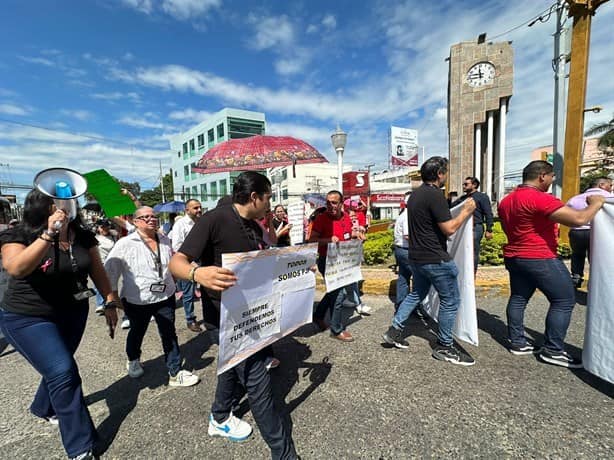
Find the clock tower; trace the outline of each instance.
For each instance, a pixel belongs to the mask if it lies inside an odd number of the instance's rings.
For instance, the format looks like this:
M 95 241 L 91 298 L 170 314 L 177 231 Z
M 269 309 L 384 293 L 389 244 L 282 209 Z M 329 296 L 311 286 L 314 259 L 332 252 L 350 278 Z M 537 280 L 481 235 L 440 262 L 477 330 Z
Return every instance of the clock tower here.
M 486 43 L 483 35 L 476 41 L 458 43 L 450 48 L 448 94 L 449 166 L 448 191 L 461 192 L 464 178 L 468 176 L 475 176 L 481 181 L 480 190 L 488 195 L 494 203 L 500 201 L 504 193 L 504 175 L 507 114 L 512 93 L 513 75 L 513 51 L 510 42 Z

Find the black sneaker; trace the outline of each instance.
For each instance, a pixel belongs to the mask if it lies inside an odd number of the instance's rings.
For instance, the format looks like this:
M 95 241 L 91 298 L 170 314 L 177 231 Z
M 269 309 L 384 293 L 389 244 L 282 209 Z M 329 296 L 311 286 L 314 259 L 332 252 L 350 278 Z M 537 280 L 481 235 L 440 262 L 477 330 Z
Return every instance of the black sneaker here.
M 515 355 L 527 355 L 539 352 L 539 349 L 537 349 L 532 345 L 527 343 L 527 344 L 520 346 L 515 345 L 511 344 L 508 349 L 510 353 L 514 354 Z
M 405 340 L 404 340 L 402 335 L 402 331 L 399 330 L 391 326 L 386 333 L 384 333 L 382 337 L 385 342 L 398 348 L 402 349 L 406 349 L 409 347 L 409 343 Z
M 465 366 L 471 366 L 475 364 L 475 360 L 468 354 L 456 348 L 454 345 L 446 346 L 439 344 L 438 343 L 432 353 L 433 358 L 438 360 L 445 361 L 449 362 L 453 364 Z
M 565 351 L 555 352 L 543 348 L 539 354 L 539 358 L 543 361 L 547 363 L 560 366 L 574 369 L 583 367 L 582 361 L 578 359 L 574 358 Z

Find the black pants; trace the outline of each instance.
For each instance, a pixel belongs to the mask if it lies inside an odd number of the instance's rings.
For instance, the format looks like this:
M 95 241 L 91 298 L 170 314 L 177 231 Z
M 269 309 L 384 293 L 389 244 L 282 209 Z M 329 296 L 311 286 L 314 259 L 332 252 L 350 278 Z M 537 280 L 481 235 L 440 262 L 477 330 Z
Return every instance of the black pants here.
M 293 441 L 283 422 L 282 417 L 275 409 L 272 394 L 270 378 L 264 363 L 265 354 L 261 352 L 251 356 L 233 368 L 218 376 L 218 380 L 214 401 L 212 405 L 212 415 L 216 422 L 221 423 L 228 419 L 232 405 L 236 398 L 237 386 L 242 385 L 247 392 L 250 407 L 255 420 L 263 438 L 270 448 L 273 459 L 288 460 L 297 458 Z
M 586 257 L 588 256 L 590 261 L 590 229 L 582 230 L 575 230 L 571 229 L 569 233 L 570 246 L 572 251 L 571 260 L 571 271 L 572 277 L 583 279 L 584 270 Z

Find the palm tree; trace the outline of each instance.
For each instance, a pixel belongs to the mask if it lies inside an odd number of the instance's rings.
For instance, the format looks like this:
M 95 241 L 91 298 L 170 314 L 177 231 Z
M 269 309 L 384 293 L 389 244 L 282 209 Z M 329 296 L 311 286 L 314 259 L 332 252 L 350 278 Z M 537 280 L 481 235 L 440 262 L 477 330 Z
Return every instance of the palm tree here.
M 599 134 L 602 134 L 599 139 L 598 146 L 601 150 L 605 151 L 609 148 L 614 148 L 614 117 L 609 122 L 605 122 L 594 125 L 586 131 L 585 136 L 591 136 Z

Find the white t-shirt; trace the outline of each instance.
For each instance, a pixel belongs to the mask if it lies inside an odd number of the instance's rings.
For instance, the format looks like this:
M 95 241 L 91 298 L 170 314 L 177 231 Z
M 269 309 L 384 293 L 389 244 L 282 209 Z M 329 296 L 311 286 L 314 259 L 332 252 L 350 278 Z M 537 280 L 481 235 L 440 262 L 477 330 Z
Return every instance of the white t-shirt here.
M 406 210 L 403 210 L 399 215 L 396 220 L 394 228 L 394 244 L 399 247 L 408 248 L 408 238 L 407 240 L 408 232 L 408 218 Z

